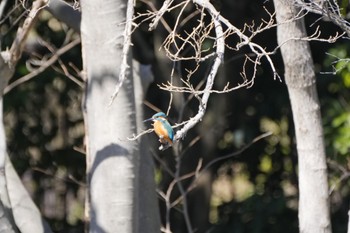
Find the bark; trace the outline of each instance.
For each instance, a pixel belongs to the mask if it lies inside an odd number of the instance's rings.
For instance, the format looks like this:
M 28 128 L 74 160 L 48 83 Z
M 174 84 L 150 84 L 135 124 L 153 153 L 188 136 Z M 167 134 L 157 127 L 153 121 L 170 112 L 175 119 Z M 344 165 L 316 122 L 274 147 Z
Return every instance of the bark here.
M 81 22 L 81 28 L 83 64 L 87 82 L 84 107 L 84 115 L 86 127 L 88 200 L 86 205 L 87 217 L 90 221 L 90 232 L 122 232 L 126 233 L 137 232 L 138 226 L 137 216 L 138 212 L 137 198 L 139 177 L 138 178 L 139 160 L 138 143 L 126 139 L 136 132 L 135 102 L 132 75 L 129 71 L 124 83 L 112 105 L 108 105 L 118 79 L 122 61 L 123 39 L 126 11 L 126 1 L 107 0 L 102 2 L 97 0 L 85 1 L 81 2 L 82 17 Z
M 347 233 L 350 233 L 350 210 L 348 213 L 348 224 Z
M 292 108 L 296 137 L 299 166 L 299 227 L 301 233 L 327 233 L 331 232 L 331 224 L 330 219 L 328 190 L 327 171 L 323 133 L 320 109 L 320 105 L 316 89 L 316 83 L 313 62 L 308 42 L 292 38 L 302 38 L 307 37 L 303 19 L 293 20 L 287 23 L 282 23 L 294 18 L 299 10 L 292 5 L 294 1 L 284 0 L 274 0 L 277 20 L 280 24 L 277 29 L 278 43 L 282 45 L 281 50 L 285 68 L 285 78 Z
M 5 132 L 3 123 L 3 99 L 2 92 L 15 71 L 12 66 L 10 69 L 9 60 L 9 53 L 3 51 L 0 56 L 0 69 L 2 76 L 0 80 L 0 92 L 1 90 L 0 99 L 0 203 L 0 223 L 4 224 L 5 229 L 8 229 L 8 232 L 15 232 L 15 224 L 13 216 L 11 209 L 11 205 L 8 194 L 7 188 L 5 168 L 7 151 L 6 147 L 6 143 Z
M 52 232 L 48 224 L 43 219 L 39 210 L 35 204 L 32 200 L 29 194 L 23 185 L 14 168 L 8 157 L 7 156 L 5 169 L 7 188 L 11 205 L 11 209 L 13 214 L 16 225 L 21 233 L 31 233 L 36 232 L 38 233 L 43 232 L 48 233 Z
M 5 206 L 2 203 L 0 199 L 0 233 L 8 233 L 17 232 L 13 223 L 6 215 L 7 215 Z

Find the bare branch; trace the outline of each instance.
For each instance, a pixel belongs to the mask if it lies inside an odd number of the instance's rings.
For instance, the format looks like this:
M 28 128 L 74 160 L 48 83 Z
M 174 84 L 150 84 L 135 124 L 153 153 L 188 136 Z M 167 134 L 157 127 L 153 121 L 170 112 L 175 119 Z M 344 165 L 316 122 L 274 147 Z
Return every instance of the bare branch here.
M 206 166 L 202 167 L 202 161 L 199 161 L 196 171 L 195 175 L 195 179 L 192 180 L 186 191 L 186 193 L 187 193 L 194 189 L 200 176 L 201 176 L 211 167 L 216 163 L 222 161 L 232 158 L 241 154 L 246 150 L 252 146 L 252 145 L 261 140 L 272 135 L 272 133 L 271 132 L 267 132 L 265 133 L 260 135 L 255 138 L 250 142 L 237 151 L 217 158 L 209 162 Z M 172 204 L 174 206 L 181 202 L 184 197 L 181 195 L 180 197 L 175 200 Z
M 333 71 L 331 72 L 321 72 L 321 74 L 330 74 L 334 75 L 338 73 L 343 70 L 343 69 L 347 67 L 347 66 L 350 62 L 350 58 L 341 58 L 333 54 L 327 53 L 326 54 L 328 55 L 336 59 L 334 60 L 336 61 L 331 62 Z M 341 63 L 341 66 L 338 68 L 335 66 L 339 63 Z
M 189 129 L 193 128 L 198 122 L 202 120 L 206 110 L 207 104 L 214 82 L 215 77 L 217 73 L 218 69 L 221 64 L 223 60 L 224 53 L 225 47 L 225 43 L 223 34 L 223 30 L 221 24 L 218 19 L 218 14 L 214 14 L 213 9 L 216 10 L 208 1 L 202 2 L 204 1 L 197 1 L 193 1 L 209 11 L 211 15 L 214 22 L 216 35 L 216 56 L 210 72 L 208 76 L 204 94 L 203 94 L 201 102 L 199 106 L 198 113 L 185 124 L 181 129 L 177 131 L 174 140 L 177 141 L 184 137 Z
M 22 27 L 19 27 L 15 38 L 9 52 L 10 52 L 10 61 L 8 61 L 10 66 L 14 67 L 21 56 L 25 42 L 26 39 L 28 35 L 29 31 L 32 27 L 34 23 L 34 20 L 37 15 L 39 11 L 45 7 L 46 1 L 44 0 L 37 0 L 35 1 L 34 1 L 31 9 L 28 16 L 27 16 Z
M 153 17 L 153 21 L 148 25 L 151 31 L 161 20 L 169 33 L 162 46 L 169 59 L 173 61 L 173 66 L 170 77 L 170 82 L 164 83 L 157 86 L 161 89 L 170 92 L 170 99 L 167 114 L 171 108 L 173 97 L 173 93 L 187 93 L 191 94 L 191 98 L 195 97 L 199 102 L 198 111 L 194 117 L 190 118 L 176 134 L 173 141 L 176 142 L 183 138 L 189 130 L 202 120 L 206 110 L 209 97 L 211 93 L 216 93 L 221 94 L 236 90 L 244 87 L 248 88 L 253 86 L 262 59 L 266 59 L 272 71 L 274 79 L 282 80 L 277 72 L 271 56 L 276 53 L 280 46 L 271 51 L 254 42 L 254 37 L 267 30 L 282 24 L 286 24 L 298 19 L 302 18 L 308 13 L 303 10 L 298 11 L 293 19 L 289 19 L 283 22 L 277 24 L 275 20 L 275 13 L 270 13 L 266 8 L 265 10 L 268 15 L 268 19 L 262 19 L 260 23 L 245 24 L 243 29 L 239 29 L 220 14 L 210 2 L 209 0 L 188 0 L 178 3 L 173 6 L 174 0 L 164 1 L 160 10 L 155 13 L 149 12 L 144 14 L 140 14 L 138 17 L 144 16 L 148 19 Z M 226 47 L 237 51 L 247 46 L 251 52 L 245 54 L 244 64 L 241 73 L 242 80 L 240 83 L 233 85 L 229 83 L 221 90 L 214 90 L 213 87 L 215 77 L 222 62 Z M 194 60 L 198 64 L 191 70 L 187 70 L 187 78 L 181 80 L 183 85 L 179 86 L 175 85 L 173 81 L 174 70 L 178 61 L 185 61 L 187 60 Z M 194 15 L 201 14 L 196 24 L 190 31 L 179 31 L 183 24 L 180 20 L 185 9 L 192 2 L 197 8 L 194 13 L 184 19 L 188 19 Z M 191 81 L 191 77 L 198 69 L 203 61 L 209 59 L 213 59 L 209 75 L 195 88 Z M 333 43 L 345 34 L 337 34 L 328 38 L 322 38 L 319 28 L 316 28 L 315 32 L 310 36 L 303 38 L 289 38 L 289 40 L 322 41 L 321 42 Z M 172 28 L 164 21 L 163 16 L 166 12 L 171 12 L 174 8 L 179 12 Z M 237 36 L 239 39 L 236 45 L 232 46 L 225 44 L 225 39 L 233 35 Z M 215 50 L 211 53 L 211 47 L 206 49 L 203 45 L 209 40 L 213 41 L 213 47 Z M 149 130 L 127 139 L 134 140 L 141 136 L 154 130 Z M 155 8 L 151 2 L 144 1 L 154 12 Z M 211 21 L 203 20 L 208 12 L 211 17 Z M 205 84 L 204 88 L 199 86 Z M 191 53 L 187 53 L 190 49 Z M 213 37 L 213 30 L 215 34 Z
M 338 26 L 350 37 L 350 23 L 344 19 L 341 15 L 341 10 L 338 5 L 336 1 L 332 1 L 326 0 L 320 2 L 318 1 L 307 1 L 307 2 L 303 0 L 294 0 L 294 4 L 298 7 L 299 7 L 303 10 L 317 14 L 318 14 L 333 22 L 334 24 Z
M 4 94 L 6 94 L 12 90 L 12 89 L 25 82 L 28 81 L 44 71 L 49 67 L 53 65 L 59 58 L 62 55 L 80 43 L 80 38 L 78 38 L 63 47 L 57 50 L 48 60 L 44 61 L 42 65 L 28 74 L 24 76 L 9 84 L 4 90 Z M 81 82 L 76 83 L 81 86 Z
M 340 171 L 341 173 L 341 175 L 339 179 L 330 187 L 329 192 L 329 194 L 330 196 L 337 187 L 342 182 L 350 177 L 350 172 L 346 167 L 341 165 L 335 161 L 331 160 L 327 160 L 327 162 L 330 166 L 331 167 Z
M 189 178 L 193 177 L 196 173 L 195 172 L 191 172 L 187 174 L 180 176 L 179 171 L 177 168 L 175 177 L 173 180 L 169 185 L 165 194 L 163 191 L 159 190 L 158 191 L 159 196 L 165 201 L 166 207 L 166 226 L 164 230 L 164 232 L 168 232 L 169 233 L 171 232 L 170 225 L 170 212 L 171 210 L 174 206 L 171 200 L 171 195 L 175 187 L 175 185 L 177 185 L 182 181 Z M 191 231 L 188 232 L 192 232 L 192 229 Z
M 174 1 L 172 0 L 165 0 L 163 3 L 162 7 L 160 9 L 156 14 L 156 15 L 152 21 L 149 26 L 149 29 L 150 31 L 155 29 L 157 26 L 160 20 L 166 11 L 168 11 L 168 9 L 172 3 Z
M 130 66 L 128 63 L 130 59 L 129 58 L 129 52 L 131 44 L 131 35 L 133 22 L 134 8 L 133 3 L 134 5 L 134 0 L 128 0 L 126 18 L 125 28 L 124 35 L 124 41 L 122 58 L 122 62 L 120 71 L 119 75 L 119 79 L 114 92 L 111 97 L 111 98 L 110 102 L 108 106 L 111 106 L 119 91 L 119 90 L 123 84 L 127 74 L 127 72 L 130 68 Z

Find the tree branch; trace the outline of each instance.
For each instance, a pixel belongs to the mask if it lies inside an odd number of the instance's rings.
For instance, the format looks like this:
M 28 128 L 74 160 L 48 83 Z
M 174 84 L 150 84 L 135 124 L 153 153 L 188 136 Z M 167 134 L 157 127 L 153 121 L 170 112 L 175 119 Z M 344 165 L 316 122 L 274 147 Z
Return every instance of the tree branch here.
M 9 58 L 11 59 L 8 62 L 10 67 L 14 67 L 16 65 L 22 54 L 25 43 L 27 37 L 29 32 L 33 25 L 36 17 L 39 12 L 46 6 L 46 1 L 44 0 L 37 0 L 35 1 L 34 1 L 31 9 L 28 16 L 27 17 L 24 22 L 22 27 L 19 27 L 17 32 L 16 37 L 13 42 L 9 52 L 10 54 Z
M 44 61 L 43 65 L 24 76 L 9 84 L 4 90 L 4 94 L 6 94 L 12 90 L 12 89 L 25 82 L 28 81 L 44 71 L 49 67 L 53 65 L 59 58 L 62 55 L 77 45 L 81 42 L 80 38 L 78 38 L 59 49 L 55 52 L 53 54 L 48 60 Z M 80 86 L 82 86 L 82 84 L 76 80 L 72 80 L 75 82 Z
M 223 60 L 225 48 L 225 43 L 223 29 L 221 24 L 218 18 L 218 14 L 214 14 L 217 12 L 213 12 L 213 6 L 207 1 L 195 0 L 194 2 L 208 10 L 211 15 L 214 22 L 215 27 L 216 39 L 216 56 L 210 72 L 207 78 L 207 82 L 204 90 L 204 94 L 202 95 L 201 102 L 199 106 L 198 113 L 192 118 L 179 130 L 176 133 L 174 140 L 177 141 L 184 137 L 188 131 L 196 125 L 200 121 L 201 121 L 205 113 L 210 95 L 210 92 L 212 89 L 217 72 Z
M 111 97 L 110 101 L 109 106 L 111 106 L 119 91 L 121 87 L 122 86 L 127 74 L 126 74 L 129 69 L 130 69 L 130 65 L 128 63 L 132 62 L 128 60 L 128 56 L 131 44 L 131 39 L 132 27 L 134 11 L 134 5 L 133 7 L 134 0 L 128 0 L 127 6 L 126 21 L 125 29 L 124 34 L 124 40 L 122 56 L 122 62 L 119 75 L 119 79 L 114 92 Z

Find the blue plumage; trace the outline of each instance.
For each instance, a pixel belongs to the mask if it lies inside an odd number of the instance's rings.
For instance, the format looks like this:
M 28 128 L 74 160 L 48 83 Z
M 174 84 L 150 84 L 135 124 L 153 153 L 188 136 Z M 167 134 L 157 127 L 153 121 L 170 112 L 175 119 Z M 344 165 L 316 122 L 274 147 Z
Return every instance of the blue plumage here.
M 166 146 L 166 148 L 165 148 L 162 146 L 161 145 L 160 149 L 165 149 L 168 147 L 172 145 L 174 138 L 174 132 L 171 126 L 167 120 L 167 118 L 166 114 L 162 112 L 158 112 L 152 116 L 153 117 L 144 121 L 148 121 L 151 120 L 155 123 L 153 125 L 155 132 L 159 138 L 159 141 L 161 144 Z

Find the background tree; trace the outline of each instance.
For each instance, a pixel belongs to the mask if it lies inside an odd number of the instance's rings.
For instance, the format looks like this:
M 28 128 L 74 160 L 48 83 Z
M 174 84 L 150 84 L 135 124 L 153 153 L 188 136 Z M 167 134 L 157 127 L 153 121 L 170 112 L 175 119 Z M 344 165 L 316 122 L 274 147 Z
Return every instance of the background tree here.
M 299 222 L 300 232 L 331 232 L 331 225 L 329 213 L 328 177 L 322 124 L 319 101 L 316 88 L 316 82 L 313 63 L 309 46 L 307 41 L 301 41 L 294 38 L 306 38 L 307 36 L 304 24 L 303 19 L 296 19 L 302 12 L 290 2 L 275 0 L 276 19 L 280 24 L 277 29 L 278 41 L 281 46 L 281 50 L 284 63 L 285 73 L 285 79 L 291 103 L 295 128 L 298 157 L 299 195 Z
M 87 194 L 86 217 L 90 222 L 90 232 L 154 232 L 159 229 L 155 201 L 155 192 L 149 188 L 154 181 L 152 177 L 139 173 L 140 167 L 140 156 L 148 156 L 140 152 L 140 144 L 135 141 L 126 141 L 127 137 L 136 133 L 137 126 L 141 124 L 142 114 L 135 104 L 140 104 L 135 96 L 142 92 L 142 85 L 134 85 L 132 70 L 126 69 L 125 65 L 131 67 L 131 54 L 124 50 L 123 46 L 130 37 L 128 27 L 133 11 L 132 1 L 118 1 L 103 2 L 97 1 L 82 1 L 82 16 L 81 27 L 83 58 L 87 84 L 85 95 L 84 110 L 86 130 L 87 156 Z M 114 101 L 108 106 L 116 79 L 122 84 Z M 149 157 L 142 161 L 146 164 L 151 165 Z M 143 195 L 148 195 L 152 197 L 142 199 Z M 143 216 L 153 213 L 152 218 Z M 101 17 L 94 17 L 98 11 Z M 125 80 L 118 79 L 125 74 Z M 149 203 L 144 205 L 143 202 L 148 199 Z M 141 178 L 142 176 L 151 178 L 147 179 Z M 126 72 L 121 75 L 123 68 Z M 141 78 L 136 73 L 136 77 Z M 139 220 L 143 218 L 147 220 Z

